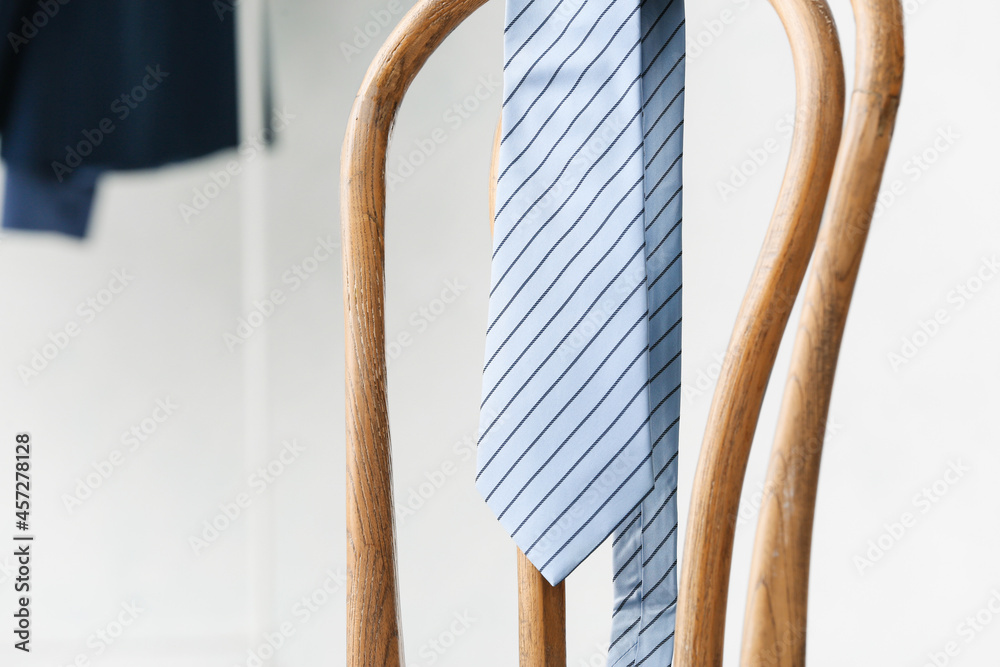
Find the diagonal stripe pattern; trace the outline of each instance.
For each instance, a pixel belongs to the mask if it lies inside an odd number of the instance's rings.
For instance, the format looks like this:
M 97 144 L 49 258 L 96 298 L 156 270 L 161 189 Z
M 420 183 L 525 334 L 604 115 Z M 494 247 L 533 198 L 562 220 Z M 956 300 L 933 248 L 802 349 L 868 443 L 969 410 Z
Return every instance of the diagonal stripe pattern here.
M 646 268 L 648 301 L 650 428 L 655 485 L 631 520 L 614 532 L 615 604 L 608 664 L 622 667 L 671 665 L 677 594 L 677 464 L 681 375 L 681 223 L 684 78 L 685 54 L 683 0 L 645 1 L 640 12 L 643 32 L 642 65 Z
M 505 30 L 504 94 L 497 201 L 476 484 L 501 524 L 548 581 L 557 584 L 612 533 L 615 599 L 608 665 L 670 665 L 676 596 L 677 465 L 680 383 L 681 303 L 681 170 L 684 88 L 684 12 L 682 0 L 567 0 L 508 0 Z

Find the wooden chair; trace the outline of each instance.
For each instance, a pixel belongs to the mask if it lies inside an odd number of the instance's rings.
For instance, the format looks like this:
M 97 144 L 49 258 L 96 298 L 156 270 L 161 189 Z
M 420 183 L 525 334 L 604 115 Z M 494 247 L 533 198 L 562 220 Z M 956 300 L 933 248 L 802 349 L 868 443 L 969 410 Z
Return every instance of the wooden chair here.
M 888 151 L 901 89 L 903 64 L 902 11 L 900 0 L 852 0 L 857 33 L 855 86 L 844 126 L 844 75 L 838 36 L 826 0 L 770 0 L 789 36 L 795 67 L 797 114 L 789 162 L 767 233 L 735 324 L 713 399 L 694 482 L 680 582 L 674 656 L 677 667 L 721 666 L 729 575 L 738 505 L 752 439 L 777 350 L 811 256 L 813 264 L 795 342 L 757 528 L 742 645 L 742 664 L 803 665 L 811 536 L 819 465 L 833 380 L 842 334 Z M 384 263 L 385 160 L 390 129 L 406 89 L 435 47 L 485 0 L 420 0 L 391 34 L 369 68 L 353 108 L 343 148 L 341 198 L 346 335 L 348 606 L 347 659 L 349 667 L 380 667 L 402 665 L 387 410 L 383 295 Z M 565 666 L 564 586 L 551 587 L 519 553 L 520 664 L 524 667 Z

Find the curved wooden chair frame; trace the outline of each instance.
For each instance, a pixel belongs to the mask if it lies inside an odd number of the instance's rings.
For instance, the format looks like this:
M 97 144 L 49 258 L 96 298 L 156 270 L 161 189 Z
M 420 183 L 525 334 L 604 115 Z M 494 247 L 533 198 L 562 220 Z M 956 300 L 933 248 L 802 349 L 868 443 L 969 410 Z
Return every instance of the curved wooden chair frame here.
M 757 665 L 761 656 L 781 666 L 804 664 L 809 558 L 819 464 L 839 346 L 891 138 L 901 88 L 903 61 L 901 0 L 851 0 L 857 25 L 856 79 L 847 122 L 842 131 L 845 91 L 839 40 L 826 0 L 770 0 L 782 21 L 790 41 L 795 65 L 797 113 L 791 151 L 779 197 L 733 331 L 713 400 L 694 483 L 679 593 L 674 663 L 680 667 L 721 666 L 728 587 L 736 514 L 752 440 L 777 350 L 810 258 L 814 257 L 770 463 L 755 544 L 743 639 L 742 664 Z M 346 343 L 348 606 L 347 659 L 349 667 L 399 666 L 403 661 L 400 635 L 387 404 L 384 323 L 384 252 L 385 160 L 391 126 L 409 83 L 444 38 L 486 0 L 420 0 L 391 34 L 369 68 L 353 108 L 342 153 L 341 196 Z M 565 666 L 564 586 L 550 587 L 523 556 L 519 556 L 519 614 L 521 666 Z

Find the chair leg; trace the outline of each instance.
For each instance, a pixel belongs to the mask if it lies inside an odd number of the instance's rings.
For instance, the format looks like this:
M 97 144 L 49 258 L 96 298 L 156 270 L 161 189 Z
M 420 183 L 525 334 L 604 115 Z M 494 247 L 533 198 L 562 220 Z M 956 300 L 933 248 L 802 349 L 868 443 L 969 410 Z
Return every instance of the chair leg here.
M 565 581 L 553 587 L 544 578 L 519 549 L 518 552 L 519 643 L 520 667 L 566 667 L 565 619 Z

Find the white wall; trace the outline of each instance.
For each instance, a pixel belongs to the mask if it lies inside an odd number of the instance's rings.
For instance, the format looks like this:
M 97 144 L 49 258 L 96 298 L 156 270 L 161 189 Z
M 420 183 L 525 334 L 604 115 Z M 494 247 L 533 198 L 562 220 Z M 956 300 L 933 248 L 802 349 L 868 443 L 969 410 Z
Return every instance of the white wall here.
M 292 117 L 265 169 L 266 245 L 259 274 L 245 248 L 251 179 L 237 179 L 188 223 L 178 211 L 234 153 L 157 172 L 115 176 L 101 189 L 92 239 L 82 242 L 7 233 L 0 244 L 0 438 L 28 429 L 34 439 L 35 659 L 66 666 L 83 653 L 96 665 L 237 665 L 261 642 L 260 629 L 290 623 L 294 633 L 265 665 L 338 665 L 344 661 L 344 478 L 343 329 L 339 257 L 323 262 L 299 288 L 282 276 L 313 253 L 318 238 L 339 239 L 337 186 L 340 145 L 353 95 L 388 28 L 376 22 L 411 3 L 276 0 L 274 8 L 279 103 Z M 996 200 L 999 49 L 994 34 L 1000 8 L 987 1 L 907 0 L 907 79 L 884 184 L 902 193 L 880 211 L 872 230 L 844 340 L 820 485 L 811 579 L 809 664 L 922 664 L 954 640 L 958 651 L 948 665 L 983 665 L 1000 650 L 1000 617 L 972 632 L 966 623 L 1000 588 L 995 471 L 1000 471 L 1000 429 L 996 423 L 1000 278 L 985 281 L 970 301 L 956 296 L 957 285 L 974 284 L 981 265 L 1000 253 L 1000 205 Z M 430 478 L 444 482 L 398 524 L 405 647 L 410 665 L 501 666 L 516 664 L 515 551 L 475 492 L 472 481 L 490 249 L 486 202 L 489 152 L 500 103 L 499 82 L 503 6 L 494 0 L 456 30 L 418 76 L 402 108 L 389 158 L 389 172 L 405 176 L 388 195 L 387 337 L 390 344 L 390 396 L 397 502 L 401 505 Z M 681 516 L 687 517 L 687 500 L 717 367 L 776 196 L 790 142 L 782 119 L 793 107 L 792 63 L 780 23 L 764 0 L 688 2 L 688 67 L 685 169 L 685 384 L 681 436 Z M 569 578 L 569 665 L 596 664 L 610 627 L 610 553 L 603 548 Z M 766 398 L 744 496 L 746 522 L 737 529 L 725 664 L 736 666 L 753 529 L 782 382 Z M 284 300 L 248 344 L 229 350 L 222 335 L 233 331 L 253 291 L 281 290 Z M 199 556 L 187 540 L 243 491 L 253 504 Z M 39 376 L 23 383 L 17 368 L 71 320 L 82 329 Z M 124 463 L 72 513 L 61 499 L 114 449 L 124 450 Z M 262 494 L 248 484 L 247 475 L 293 439 L 305 449 Z M 119 437 L 169 396 L 179 407 L 136 452 L 128 452 Z M 134 600 L 144 611 L 100 657 L 87 639 Z M 780 148 L 728 199 L 717 185 L 770 138 Z M 76 306 L 100 291 L 119 267 L 135 279 L 90 323 Z M 905 511 L 916 520 L 878 561 L 860 571 L 855 561 Z M 942 309 L 946 320 L 908 362 L 894 368 L 888 357 Z M 913 497 L 944 475 L 954 461 L 968 468 L 927 511 Z M 853 71 L 853 24 L 848 0 L 831 1 L 847 57 L 848 85 Z M 438 127 L 448 137 L 410 173 L 400 167 Z M 326 602 L 305 620 L 297 601 L 313 593 Z M 354 53 L 345 48 L 366 25 L 377 35 Z M 13 607 L 10 580 L 0 571 L 3 610 Z M 244 464 L 248 443 L 263 442 L 269 452 Z M 773 377 L 784 379 L 790 348 L 788 336 Z M 449 285 L 460 295 L 441 312 L 437 299 Z M 266 413 L 244 414 L 253 397 L 266 397 Z M 455 629 L 463 631 L 442 654 L 432 648 Z M 0 497 L 12 498 L 11 474 L 0 474 Z M 926 151 L 933 163 L 921 172 L 912 159 Z M 246 429 L 255 423 L 267 425 L 262 442 Z M 461 117 L 452 107 L 463 102 L 476 109 Z M 0 469 L 11 471 L 12 455 L 7 448 Z M 274 597 L 263 613 L 254 603 Z M 321 588 L 333 572 L 330 596 Z

